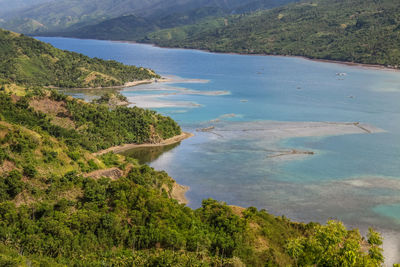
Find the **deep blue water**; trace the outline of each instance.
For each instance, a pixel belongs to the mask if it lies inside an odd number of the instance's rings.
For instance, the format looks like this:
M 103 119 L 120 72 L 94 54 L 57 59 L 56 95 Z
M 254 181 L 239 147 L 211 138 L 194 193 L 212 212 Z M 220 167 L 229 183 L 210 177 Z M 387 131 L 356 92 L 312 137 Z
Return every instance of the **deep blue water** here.
M 146 45 L 105 41 L 52 38 L 38 38 L 59 48 L 80 52 L 93 57 L 117 60 L 127 64 L 138 65 L 151 68 L 161 75 L 173 75 L 188 79 L 209 79 L 208 83 L 185 83 L 164 85 L 202 91 L 229 91 L 231 94 L 216 96 L 179 94 L 170 95 L 163 99 L 176 103 L 183 101 L 199 104 L 199 107 L 181 106 L 156 109 L 162 113 L 170 116 L 181 124 L 184 130 L 195 132 L 196 128 L 209 125 L 209 121 L 220 117 L 224 123 L 275 121 L 311 121 L 364 122 L 383 129 L 385 133 L 343 135 L 324 137 L 293 138 L 279 141 L 278 147 L 310 150 L 319 152 L 314 156 L 288 161 L 266 161 L 265 152 L 270 144 L 260 141 L 260 135 L 253 139 L 221 138 L 210 133 L 196 132 L 196 136 L 158 157 L 151 165 L 157 169 L 165 170 L 180 183 L 192 187 L 187 194 L 191 207 L 198 207 L 204 198 L 211 197 L 237 205 L 264 208 L 278 215 L 282 214 L 293 219 L 303 221 L 315 220 L 323 222 L 330 218 L 340 219 L 350 226 L 359 227 L 364 230 L 371 225 L 386 233 L 391 241 L 387 254 L 393 260 L 399 260 L 400 236 L 400 72 L 353 67 L 339 64 L 316 62 L 299 58 L 216 54 L 192 50 L 164 49 Z M 138 96 L 164 93 L 162 84 L 152 91 L 137 91 L 152 88 L 146 85 L 124 90 L 123 94 L 133 99 Z M 231 119 L 223 114 L 236 114 Z M 347 73 L 341 77 L 336 73 Z

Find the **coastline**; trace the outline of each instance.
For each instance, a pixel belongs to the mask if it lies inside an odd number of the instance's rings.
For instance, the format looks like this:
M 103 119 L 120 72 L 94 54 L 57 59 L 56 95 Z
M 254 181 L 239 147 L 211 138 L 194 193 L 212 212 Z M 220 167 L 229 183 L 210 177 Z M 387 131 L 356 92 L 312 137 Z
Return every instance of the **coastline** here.
M 330 59 L 314 58 L 303 56 L 296 55 L 262 54 L 258 54 L 256 53 L 252 54 L 248 53 L 230 52 L 217 52 L 206 49 L 194 48 L 171 47 L 165 46 L 161 46 L 156 44 L 150 43 L 144 43 L 132 41 L 128 41 L 106 40 L 109 41 L 120 42 L 127 43 L 142 44 L 160 48 L 173 49 L 192 50 L 205 52 L 215 54 L 239 55 L 248 56 L 260 56 L 277 57 L 294 58 L 298 58 L 310 61 L 325 63 L 337 64 L 368 69 L 379 70 L 389 71 L 400 72 L 400 68 L 396 68 L 383 65 L 375 64 L 360 63 L 347 61 L 343 61 Z
M 186 205 L 190 202 L 189 201 L 186 197 L 186 192 L 191 188 L 188 186 L 186 186 L 179 184 L 175 181 L 172 188 L 170 192 L 170 197 L 178 201 L 179 204 L 183 204 Z
M 93 153 L 93 155 L 97 156 L 105 154 L 111 152 L 116 153 L 120 153 L 134 148 L 155 147 L 165 146 L 177 143 L 194 136 L 194 134 L 186 132 L 182 132 L 181 134 L 162 141 L 163 142 L 157 143 L 133 144 L 126 144 L 118 146 L 116 146 L 103 150 Z
M 338 64 L 355 67 L 370 69 L 390 71 L 400 72 L 400 68 L 389 67 L 384 65 L 374 64 L 359 63 L 355 62 L 325 59 L 312 58 L 310 57 L 295 55 L 285 55 L 261 54 L 253 53 L 255 54 L 232 52 L 217 52 L 205 49 L 195 48 L 191 48 L 173 47 L 163 46 L 152 43 L 141 42 L 130 40 L 121 40 L 103 39 L 99 39 L 76 37 L 50 36 L 40 35 L 42 36 L 31 36 L 35 38 L 37 37 L 60 38 L 73 39 L 88 40 L 107 41 L 121 43 L 126 43 L 147 45 L 160 48 L 174 49 L 191 50 L 206 52 L 216 54 L 244 55 L 249 56 L 261 56 L 284 57 L 299 58 L 303 59 L 317 62 Z M 68 88 L 71 89 L 109 89 L 113 88 L 116 89 L 120 88 L 124 88 L 127 86 L 122 86 L 112 87 L 90 88 Z M 140 81 L 144 83 L 150 83 L 146 82 Z
M 194 48 L 170 47 L 166 46 L 162 46 L 152 43 L 148 43 L 132 41 L 107 40 L 106 40 L 107 41 L 125 43 L 139 44 L 148 45 L 160 48 L 173 49 L 192 50 L 205 52 L 215 54 L 239 55 L 248 56 L 262 56 L 277 57 L 281 57 L 298 58 L 311 61 L 325 63 L 337 64 L 368 69 L 379 70 L 391 71 L 400 72 L 400 68 L 389 67 L 384 65 L 360 63 L 347 61 L 342 61 L 338 60 L 313 58 L 304 56 L 294 55 L 262 54 L 239 53 L 237 52 L 217 52 L 206 49 Z
M 147 45 L 160 48 L 189 50 L 200 51 L 215 54 L 241 55 L 250 56 L 260 56 L 281 57 L 298 58 L 311 61 L 317 62 L 338 64 L 355 67 L 370 69 L 380 70 L 393 71 L 400 72 L 400 67 L 398 68 L 388 66 L 384 65 L 374 64 L 361 63 L 348 61 L 344 61 L 329 59 L 317 58 L 313 58 L 305 56 L 296 55 L 272 54 L 247 53 L 231 52 L 217 52 L 206 49 L 196 48 L 171 47 L 166 46 L 158 45 L 154 43 L 150 43 L 134 41 L 122 40 L 95 39 L 76 38 L 74 39 L 91 40 L 100 40 L 121 43 L 126 43 Z M 67 38 L 72 38 L 70 37 L 64 37 Z
M 106 89 L 120 89 L 137 86 L 138 85 L 154 83 L 161 83 L 172 82 L 172 79 L 164 77 L 160 77 L 162 78 L 156 79 L 157 78 L 142 80 L 135 81 L 124 83 L 126 84 L 118 86 L 100 87 L 87 87 L 77 88 L 79 87 L 73 88 L 65 88 L 53 86 L 46 86 L 46 88 L 53 89 L 59 89 L 78 90 L 87 90 Z

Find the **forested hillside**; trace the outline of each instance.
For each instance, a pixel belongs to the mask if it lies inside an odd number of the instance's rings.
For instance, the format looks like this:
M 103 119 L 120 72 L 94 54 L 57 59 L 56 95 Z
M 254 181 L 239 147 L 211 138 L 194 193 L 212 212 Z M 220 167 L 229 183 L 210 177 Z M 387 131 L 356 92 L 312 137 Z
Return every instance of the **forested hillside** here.
M 69 87 L 96 87 L 119 86 L 123 85 L 127 82 L 155 78 L 160 77 L 150 70 L 131 66 L 126 66 L 115 61 L 107 61 L 96 58 L 90 58 L 81 54 L 59 50 L 50 45 L 22 35 L 0 29 L 0 83 L 24 84 L 44 86 Z
M 148 33 L 167 28 L 196 23 L 206 18 L 211 18 L 227 15 L 223 9 L 216 7 L 204 7 L 185 12 L 172 14 L 165 16 L 150 18 L 145 18 L 134 15 L 128 15 L 104 21 L 98 24 L 79 28 L 75 30 L 71 31 L 55 33 L 50 33 L 50 35 L 56 35 L 67 37 L 87 38 L 94 39 L 117 40 L 128 40 L 132 41 L 144 38 Z M 49 35 L 45 33 L 44 35 Z
M 163 30 L 150 34 L 142 41 L 170 47 L 198 48 L 218 52 L 233 52 L 251 54 L 268 54 L 306 56 L 304 57 L 393 66 L 400 66 L 400 2 L 393 0 L 314 0 L 285 6 L 271 10 L 258 12 L 246 15 L 227 16 L 222 24 L 221 19 L 208 20 L 203 23 Z
M 224 15 L 242 12 L 248 12 L 260 9 L 265 9 L 283 5 L 297 0 L 149 0 L 145 1 L 135 0 L 58 0 L 52 2 L 13 12 L 5 13 L 0 17 L 0 27 L 26 34 L 38 34 L 66 36 L 76 36 L 90 38 L 117 39 L 115 38 L 134 40 L 145 29 L 153 30 L 154 26 L 164 28 L 184 25 L 196 22 L 202 17 L 217 15 Z M 146 21 L 149 25 L 145 27 L 137 22 Z M 124 16 L 131 16 L 128 21 Z M 121 38 L 125 32 L 127 37 Z M 137 21 L 132 19 L 137 17 Z M 112 32 L 108 32 L 111 28 Z
M 221 2 L 209 3 L 197 3 L 196 8 L 192 9 L 188 9 L 180 7 L 176 10 L 173 6 L 175 12 L 170 14 L 170 11 L 147 17 L 136 15 L 129 15 L 106 20 L 98 24 L 78 28 L 72 31 L 67 31 L 49 34 L 58 35 L 66 37 L 72 37 L 98 39 L 115 40 L 130 40 L 134 41 L 144 38 L 146 34 L 162 29 L 171 28 L 184 25 L 188 25 L 198 23 L 206 19 L 217 18 L 222 17 L 228 14 L 237 13 L 244 13 L 262 9 L 268 9 L 289 3 L 297 0 L 257 0 L 232 5 Z M 45 36 L 50 33 L 44 33 Z M 182 12 L 177 10 L 182 9 Z

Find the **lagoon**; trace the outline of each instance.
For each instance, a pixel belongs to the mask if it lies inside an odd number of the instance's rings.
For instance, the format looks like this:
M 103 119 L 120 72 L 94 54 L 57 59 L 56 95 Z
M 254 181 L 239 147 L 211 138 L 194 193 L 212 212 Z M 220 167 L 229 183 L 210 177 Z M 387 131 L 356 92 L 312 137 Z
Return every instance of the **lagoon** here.
M 179 183 L 191 187 L 187 195 L 192 208 L 200 207 L 202 199 L 210 197 L 235 205 L 263 208 L 277 215 L 283 215 L 297 221 L 317 221 L 322 223 L 331 218 L 342 220 L 348 227 L 359 227 L 364 234 L 368 226 L 373 226 L 385 234 L 385 254 L 388 263 L 400 260 L 400 163 L 400 72 L 312 61 L 300 58 L 267 56 L 251 56 L 211 53 L 193 50 L 159 48 L 148 45 L 106 41 L 40 37 L 40 40 L 50 43 L 59 48 L 75 51 L 94 57 L 117 60 L 129 64 L 152 68 L 158 73 L 171 78 L 173 82 L 142 85 L 123 89 L 122 93 L 139 106 L 154 109 L 173 118 L 187 131 L 195 133 L 195 137 L 185 140 L 179 145 L 162 150 L 136 153 L 142 160 L 157 169 L 166 171 Z M 89 99 L 93 97 L 90 92 L 71 92 L 73 96 Z M 293 151 L 314 153 L 292 153 Z

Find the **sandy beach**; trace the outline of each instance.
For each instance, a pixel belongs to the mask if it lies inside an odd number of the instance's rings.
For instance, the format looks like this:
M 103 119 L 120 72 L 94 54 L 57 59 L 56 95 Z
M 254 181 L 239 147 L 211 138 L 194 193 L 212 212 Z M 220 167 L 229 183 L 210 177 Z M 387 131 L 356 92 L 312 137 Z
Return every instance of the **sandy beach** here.
M 155 83 L 159 83 L 172 82 L 172 80 L 168 78 L 163 77 L 158 79 L 153 78 L 153 79 L 140 80 L 136 81 L 128 82 L 123 85 L 118 86 L 100 87 L 93 87 L 73 88 L 64 88 L 53 86 L 45 86 L 46 88 L 55 89 L 59 89 L 78 90 L 84 90 L 103 89 L 121 89 L 129 87 L 132 87 L 143 84 Z
M 165 77 L 158 79 L 149 79 L 137 81 L 129 82 L 126 83 L 122 86 L 119 88 L 124 88 L 131 87 L 143 84 L 163 82 L 162 83 L 168 82 L 172 82 L 173 81 L 169 78 L 163 78 Z
M 145 147 L 154 147 L 165 146 L 177 143 L 182 141 L 195 135 L 191 134 L 193 133 L 182 132 L 181 134 L 165 140 L 159 143 L 155 143 L 135 144 L 127 144 L 119 146 L 112 147 L 104 150 L 99 151 L 93 154 L 96 156 L 105 154 L 111 152 L 116 153 L 120 153 L 134 148 Z

